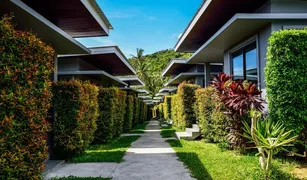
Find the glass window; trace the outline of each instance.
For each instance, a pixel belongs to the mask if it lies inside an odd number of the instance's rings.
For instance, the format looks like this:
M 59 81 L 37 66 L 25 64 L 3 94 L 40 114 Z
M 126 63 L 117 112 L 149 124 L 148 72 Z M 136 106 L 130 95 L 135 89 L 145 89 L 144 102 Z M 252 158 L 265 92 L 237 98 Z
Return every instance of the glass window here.
M 234 80 L 239 80 L 239 79 L 243 80 L 247 80 L 254 83 L 258 83 L 258 79 L 257 60 L 257 55 L 256 44 L 255 42 L 243 48 L 232 54 L 232 67 L 233 67 L 232 71 L 234 76 Z

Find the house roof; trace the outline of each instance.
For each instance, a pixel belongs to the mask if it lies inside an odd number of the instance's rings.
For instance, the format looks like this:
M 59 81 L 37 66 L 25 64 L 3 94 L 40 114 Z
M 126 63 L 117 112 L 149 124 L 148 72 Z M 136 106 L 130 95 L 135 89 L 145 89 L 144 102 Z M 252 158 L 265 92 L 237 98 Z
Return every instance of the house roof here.
M 171 60 L 167 66 L 163 71 L 162 73 L 162 77 L 174 75 L 177 75 L 181 73 L 182 72 L 186 72 L 195 66 L 196 65 L 190 64 L 186 64 L 187 60 L 185 59 L 174 59 L 172 60 Z
M 261 29 L 266 26 L 270 25 L 272 21 L 277 20 L 287 20 L 302 19 L 307 20 L 307 13 L 287 13 L 286 17 L 285 14 L 273 13 L 250 13 L 246 14 L 237 14 L 226 23 L 209 39 L 188 59 L 187 63 L 190 64 L 209 62 L 215 62 L 222 63 L 224 58 L 224 52 L 229 49 L 241 42 L 254 35 Z
M 18 29 L 23 30 L 30 30 L 33 32 L 46 43 L 53 47 L 57 54 L 87 54 L 91 51 L 77 41 L 64 31 L 37 12 L 21 1 L 19 0 L 2 0 L 0 8 L 0 14 L 7 14 L 13 12 L 14 14 L 14 20 L 16 23 Z
M 105 36 L 109 35 L 109 30 L 112 29 L 112 26 L 96 2 L 96 0 L 20 0 L 40 14 L 54 24 L 66 32 L 73 37 L 84 37 L 101 36 Z
M 145 83 L 140 79 L 138 78 L 140 77 L 134 76 L 128 76 L 124 77 L 116 77 L 119 79 L 124 82 L 125 82 L 130 86 L 145 86 Z
M 217 31 L 230 19 L 237 13 L 252 13 L 258 9 L 269 0 L 226 0 L 228 1 L 222 0 L 204 0 L 199 9 L 185 30 L 175 46 L 175 51 L 182 52 L 194 52 L 201 46 Z
M 161 88 L 163 89 L 159 90 L 159 93 L 172 92 L 176 91 L 177 89 L 177 87 L 169 87 L 167 88 Z
M 166 83 L 163 85 L 165 86 L 178 85 L 184 81 L 188 80 L 194 77 L 200 76 L 204 76 L 204 75 L 203 71 L 202 73 L 196 72 L 190 72 L 188 73 L 181 73 L 174 78 L 170 80 Z
M 89 78 L 94 80 L 99 81 L 100 84 L 106 87 L 115 86 L 120 87 L 124 87 L 128 85 L 120 80 L 104 71 L 100 70 L 101 71 L 60 71 L 59 70 L 58 75 L 60 78 L 73 77 L 80 77 L 85 76 Z
M 100 69 L 105 71 L 110 74 L 114 76 L 118 76 L 135 75 L 136 73 L 135 69 L 131 66 L 127 60 L 127 59 L 121 51 L 117 46 L 105 46 L 103 47 L 95 47 L 89 48 L 91 52 L 91 54 L 82 54 L 76 55 L 72 54 L 68 55 L 63 55 L 59 56 L 59 61 L 62 57 L 63 58 L 74 60 L 74 59 L 79 58 L 91 64 Z

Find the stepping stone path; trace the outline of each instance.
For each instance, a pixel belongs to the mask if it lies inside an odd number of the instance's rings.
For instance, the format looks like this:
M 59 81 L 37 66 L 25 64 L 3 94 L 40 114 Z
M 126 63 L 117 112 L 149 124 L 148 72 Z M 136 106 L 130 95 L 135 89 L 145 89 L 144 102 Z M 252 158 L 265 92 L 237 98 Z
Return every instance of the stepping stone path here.
M 61 166 L 46 175 L 45 179 L 49 179 L 52 177 L 76 176 L 83 177 L 112 177 L 112 180 L 194 180 L 190 175 L 189 170 L 185 168 L 183 163 L 177 160 L 178 159 L 175 152 L 165 140 L 160 135 L 160 126 L 158 121 L 150 121 L 145 131 L 145 134 L 132 144 L 132 146 L 128 149 L 124 158 L 124 162 L 120 163 L 86 163 L 70 164 L 68 163 Z

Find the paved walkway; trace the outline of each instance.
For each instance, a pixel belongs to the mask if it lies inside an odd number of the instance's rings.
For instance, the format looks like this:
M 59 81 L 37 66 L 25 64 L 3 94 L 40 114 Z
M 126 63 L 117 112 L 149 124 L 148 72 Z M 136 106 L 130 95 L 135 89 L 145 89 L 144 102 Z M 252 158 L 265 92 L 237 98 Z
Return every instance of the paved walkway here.
M 188 169 L 185 168 L 182 162 L 178 161 L 175 152 L 165 140 L 160 135 L 160 127 L 158 121 L 150 121 L 145 131 L 145 134 L 132 144 L 132 145 L 127 151 L 123 162 L 119 164 L 115 163 L 89 163 L 69 164 L 65 164 L 50 173 L 46 177 L 47 179 L 52 177 L 59 176 L 59 177 L 72 175 L 82 177 L 113 177 L 113 180 L 192 180 L 189 173 Z

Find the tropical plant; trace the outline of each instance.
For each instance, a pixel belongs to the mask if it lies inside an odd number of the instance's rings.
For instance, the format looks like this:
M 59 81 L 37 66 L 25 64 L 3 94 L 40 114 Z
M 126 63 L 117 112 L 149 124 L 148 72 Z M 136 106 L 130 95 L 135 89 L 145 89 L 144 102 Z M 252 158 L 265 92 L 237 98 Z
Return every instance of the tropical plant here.
M 284 126 L 281 122 L 273 122 L 269 119 L 264 119 L 266 120 L 258 120 L 255 127 L 250 127 L 247 122 L 244 122 L 244 132 L 245 132 L 243 136 L 251 140 L 256 144 L 256 148 L 260 148 L 264 151 L 260 152 L 262 156 L 265 156 L 265 167 L 266 168 L 262 167 L 265 171 L 266 177 L 266 179 L 269 179 L 269 175 L 272 164 L 273 156 L 275 154 L 282 150 L 288 151 L 284 147 L 293 146 L 291 142 L 295 141 L 298 136 L 293 136 L 292 134 L 292 130 L 287 132 Z
M 246 142 L 240 134 L 242 134 L 242 129 L 243 125 L 242 122 L 249 118 L 249 114 L 248 114 L 251 110 L 262 111 L 264 107 L 265 100 L 260 96 L 262 92 L 257 89 L 257 85 L 250 82 L 245 81 L 243 82 L 239 80 L 234 82 L 232 79 L 233 76 L 229 76 L 221 72 L 218 76 L 213 76 L 212 86 L 216 92 L 218 101 L 223 102 L 223 108 L 226 109 L 226 113 L 232 120 L 232 127 L 230 127 L 230 132 L 228 135 L 228 139 L 231 144 L 236 147 L 240 147 L 244 146 Z

